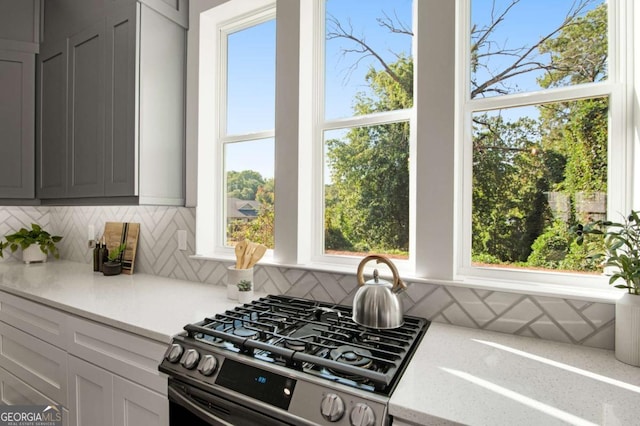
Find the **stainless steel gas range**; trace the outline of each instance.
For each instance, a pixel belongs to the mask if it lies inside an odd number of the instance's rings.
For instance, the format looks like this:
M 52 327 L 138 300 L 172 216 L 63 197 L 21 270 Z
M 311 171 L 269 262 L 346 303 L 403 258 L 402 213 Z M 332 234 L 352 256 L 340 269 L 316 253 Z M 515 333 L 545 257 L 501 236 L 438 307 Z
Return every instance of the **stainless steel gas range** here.
M 376 330 L 363 327 L 353 322 L 351 307 L 283 296 L 271 295 L 186 326 L 183 333 L 175 336 L 159 368 L 169 376 L 170 425 L 389 425 L 388 400 L 429 325 L 426 319 L 405 316 L 402 327 L 390 330 Z

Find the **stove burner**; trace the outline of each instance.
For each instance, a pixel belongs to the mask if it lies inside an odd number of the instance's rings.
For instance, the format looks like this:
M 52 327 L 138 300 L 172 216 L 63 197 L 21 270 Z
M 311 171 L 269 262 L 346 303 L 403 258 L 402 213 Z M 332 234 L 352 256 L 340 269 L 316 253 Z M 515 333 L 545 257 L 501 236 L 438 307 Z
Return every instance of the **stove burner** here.
M 404 368 L 428 327 L 429 322 L 423 319 L 406 316 L 404 325 L 396 330 L 377 330 L 364 328 L 353 321 L 350 307 L 291 297 L 270 295 L 240 307 L 207 317 L 199 323 L 189 324 L 184 327 L 186 333 L 175 337 L 175 341 L 188 348 L 192 339 L 211 345 L 211 351 L 224 358 L 227 351 L 237 353 L 245 364 L 268 363 L 290 369 L 292 377 L 308 374 L 327 379 L 327 385 L 337 382 L 365 391 L 390 395 Z M 206 347 L 199 347 L 201 356 L 207 352 Z M 171 363 L 165 359 L 162 364 Z
M 371 354 L 370 350 L 358 348 L 348 345 L 343 345 L 331 350 L 330 355 L 331 359 L 343 363 L 364 368 L 368 368 L 372 363 Z
M 287 340 L 285 341 L 285 345 L 290 349 L 297 351 L 304 351 L 309 344 L 316 342 L 317 338 L 321 336 L 323 331 L 327 329 L 325 326 L 309 323 L 299 328 L 289 335 Z
M 258 331 L 248 329 L 242 326 L 238 326 L 233 329 L 233 334 L 238 336 L 252 339 L 256 339 L 258 335 Z

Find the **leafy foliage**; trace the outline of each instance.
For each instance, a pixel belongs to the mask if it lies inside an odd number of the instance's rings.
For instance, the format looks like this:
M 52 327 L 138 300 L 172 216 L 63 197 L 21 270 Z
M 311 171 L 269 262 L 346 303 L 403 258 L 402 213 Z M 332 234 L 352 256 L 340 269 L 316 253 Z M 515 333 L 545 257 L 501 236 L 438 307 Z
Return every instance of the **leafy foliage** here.
M 245 170 L 243 171 L 231 171 L 227 172 L 227 196 L 244 200 L 255 200 L 259 188 L 265 185 L 265 180 L 259 172 L 251 170 Z
M 58 236 L 53 236 L 43 229 L 37 224 L 32 224 L 30 229 L 22 228 L 17 232 L 5 236 L 7 242 L 0 245 L 0 257 L 2 257 L 2 250 L 8 246 L 9 246 L 12 252 L 15 252 L 19 247 L 23 250 L 33 244 L 38 244 L 42 252 L 46 254 L 52 254 L 54 257 L 59 258 L 59 252 L 55 244 L 60 241 L 64 237 Z
M 331 172 L 332 185 L 326 187 L 325 206 L 326 234 L 332 237 L 325 240 L 325 250 L 347 250 L 354 248 L 358 251 L 387 251 L 391 249 L 407 251 L 409 242 L 409 125 L 405 122 L 382 125 L 350 129 L 344 138 L 327 140 L 327 157 Z M 399 57 L 396 63 L 389 65 L 397 79 L 391 78 L 387 72 L 370 69 L 367 75 L 367 82 L 376 98 L 368 98 L 361 94 L 356 99 L 354 112 L 358 115 L 398 109 L 410 108 L 412 104 L 412 93 L 406 91 L 406 87 L 412 87 L 413 75 L 413 64 L 411 58 Z
M 510 120 L 499 113 L 476 114 L 473 118 L 473 166 L 472 257 L 474 262 L 589 271 L 598 269 L 597 263 L 585 256 L 585 250 L 597 249 L 601 243 L 594 239 L 585 246 L 574 243 L 568 225 L 583 220 L 574 193 L 597 194 L 607 192 L 608 98 L 593 98 L 536 106 L 540 118 L 534 120 L 525 116 Z M 326 140 L 326 156 L 332 179 L 325 186 L 325 249 L 350 252 L 356 251 L 407 252 L 409 242 L 409 123 L 394 122 L 388 124 L 348 129 L 342 137 Z M 605 3 L 585 13 L 595 0 L 578 0 L 571 5 L 564 20 L 532 45 L 514 49 L 506 48 L 491 36 L 520 1 L 513 0 L 492 16 L 493 21 L 485 27 L 471 29 L 472 80 L 470 86 L 470 98 L 511 93 L 517 77 L 525 73 L 543 72 L 537 81 L 542 89 L 600 81 L 607 78 L 607 7 Z M 345 39 L 344 54 L 378 58 L 380 68 L 371 67 L 366 76 L 367 89 L 354 98 L 353 114 L 358 116 L 411 108 L 413 104 L 413 59 L 399 52 L 394 63 L 385 62 L 363 38 L 355 35 L 350 25 L 329 16 L 327 39 Z M 230 225 L 230 235 L 237 239 L 249 238 L 273 247 L 273 187 L 254 171 L 230 172 L 227 179 L 229 195 L 244 199 L 262 199 L 259 217 L 252 222 Z M 552 193 L 562 194 L 568 201 L 566 216 L 560 217 L 547 198 Z M 408 27 L 394 22 L 386 15 L 378 23 L 396 34 L 413 35 Z M 503 69 L 488 69 L 488 57 L 500 58 Z
M 603 236 L 605 250 L 590 256 L 594 259 L 604 259 L 604 267 L 613 267 L 614 271 L 609 281 L 610 285 L 621 279 L 626 284 L 618 284 L 614 287 L 627 289 L 629 293 L 640 295 L 640 212 L 634 210 L 621 224 L 609 221 L 598 221 L 576 227 L 577 239 L 577 244 L 584 244 L 585 235 L 594 235 Z
M 252 289 L 252 282 L 248 280 L 242 280 L 238 282 L 237 286 L 239 291 L 251 291 Z
M 108 260 L 111 262 L 120 262 L 122 258 L 122 254 L 126 248 L 126 245 L 127 244 L 123 243 L 118 246 L 114 248 L 109 252 L 108 256 Z
M 274 206 L 275 202 L 274 179 L 272 178 L 265 180 L 260 173 L 250 170 L 246 170 L 242 172 L 228 172 L 233 175 L 234 179 L 241 176 L 250 177 L 250 179 L 237 179 L 234 184 L 239 186 L 234 186 L 236 193 L 243 193 L 248 194 L 255 191 L 253 198 L 248 199 L 260 201 L 260 208 L 256 218 L 248 222 L 239 220 L 235 220 L 227 225 L 227 236 L 232 241 L 239 241 L 247 239 L 263 244 L 269 248 L 274 248 L 275 243 L 274 238 Z M 255 189 L 251 186 L 250 190 L 244 191 L 240 182 L 246 182 L 253 186 L 256 182 L 262 182 Z M 230 178 L 228 174 L 228 183 Z

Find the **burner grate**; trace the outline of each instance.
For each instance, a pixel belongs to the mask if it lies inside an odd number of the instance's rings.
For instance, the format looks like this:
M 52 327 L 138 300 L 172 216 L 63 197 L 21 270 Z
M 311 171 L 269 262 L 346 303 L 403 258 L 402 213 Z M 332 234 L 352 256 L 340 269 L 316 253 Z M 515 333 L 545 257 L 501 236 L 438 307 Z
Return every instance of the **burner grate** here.
M 365 328 L 352 321 L 352 311 L 350 307 L 284 296 L 271 295 L 255 301 L 184 327 L 189 337 L 230 350 L 336 381 L 345 382 L 354 386 L 389 394 L 428 327 L 429 322 L 424 319 L 406 316 L 404 326 L 391 330 L 378 330 Z

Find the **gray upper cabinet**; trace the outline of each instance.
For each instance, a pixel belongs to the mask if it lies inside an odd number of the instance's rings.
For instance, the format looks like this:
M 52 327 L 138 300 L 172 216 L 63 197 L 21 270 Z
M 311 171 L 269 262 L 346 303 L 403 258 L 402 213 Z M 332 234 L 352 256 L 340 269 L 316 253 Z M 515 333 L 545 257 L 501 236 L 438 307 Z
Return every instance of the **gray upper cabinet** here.
M 40 0 L 0 0 L 0 203 L 33 203 L 35 195 L 35 181 L 34 177 L 35 167 L 34 155 L 35 151 L 35 108 L 36 102 L 34 85 L 36 72 L 35 67 L 39 44 L 40 20 L 39 22 Z
M 39 95 L 38 110 L 37 161 L 38 167 L 36 175 L 37 181 L 37 194 L 43 198 L 60 198 L 66 196 L 67 148 L 67 93 L 66 89 L 67 71 L 67 58 L 66 39 L 55 43 L 50 43 L 42 49 L 39 60 Z
M 104 84 L 104 24 L 101 22 L 69 38 L 68 45 L 68 118 L 67 122 L 68 130 L 68 197 L 84 197 L 101 196 L 104 192 L 104 123 L 105 119 Z
M 0 198 L 34 199 L 34 155 L 35 95 L 33 82 L 35 77 L 35 59 L 34 54 L 0 50 Z
M 38 137 L 39 167 L 38 196 L 45 202 L 72 204 L 78 203 L 116 200 L 121 203 L 184 205 L 184 131 L 186 40 L 186 28 L 154 7 L 155 1 L 95 0 L 101 7 L 87 8 L 83 0 L 60 0 L 67 5 L 82 3 L 81 10 L 69 16 L 69 27 L 77 32 L 63 35 L 45 29 L 44 51 L 66 39 L 66 57 L 65 82 L 67 104 L 64 118 L 66 137 L 64 150 L 60 146 L 60 128 L 54 136 L 47 134 L 45 128 L 61 118 L 62 114 L 53 108 L 54 98 L 57 89 L 48 86 L 53 83 L 54 56 L 41 55 L 39 66 L 41 75 L 39 92 L 42 100 L 40 122 L 43 129 Z M 63 31 L 64 14 L 54 1 L 45 4 L 45 22 L 52 20 L 51 28 Z M 64 155 L 65 181 L 63 190 L 59 191 L 59 174 L 50 172 L 51 157 L 44 154 L 52 149 L 61 151 L 56 160 Z M 181 14 L 187 15 L 185 0 L 175 2 Z M 96 18 L 95 8 L 103 11 L 102 17 Z M 91 16 L 92 23 L 82 23 L 85 16 Z M 168 3 L 160 1 L 163 9 Z
M 134 7 L 129 7 L 107 18 L 106 27 L 106 57 L 111 59 L 111 66 L 107 67 L 105 75 L 106 93 L 105 103 L 106 111 L 105 148 L 105 196 L 126 196 L 135 193 L 135 165 L 136 145 L 134 141 L 136 136 L 136 95 L 136 11 Z

